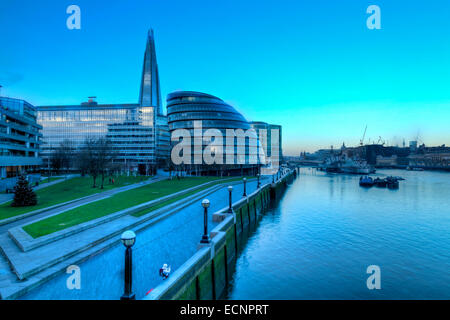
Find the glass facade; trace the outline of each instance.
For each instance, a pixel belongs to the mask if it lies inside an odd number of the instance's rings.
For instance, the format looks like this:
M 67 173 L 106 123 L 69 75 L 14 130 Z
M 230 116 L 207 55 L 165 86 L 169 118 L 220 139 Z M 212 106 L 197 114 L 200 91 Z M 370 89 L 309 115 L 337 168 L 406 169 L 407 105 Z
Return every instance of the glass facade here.
M 117 157 L 115 162 L 123 163 L 127 168 L 143 171 L 142 166 L 154 166 L 165 162 L 169 155 L 170 139 L 167 122 L 167 117 L 162 114 L 162 108 L 158 69 L 156 58 L 153 29 L 148 34 L 144 58 L 139 100 L 138 104 L 98 104 L 93 100 L 79 105 L 45 106 L 38 107 L 38 123 L 43 126 L 43 137 L 42 154 L 44 158 L 48 158 L 54 148 L 58 147 L 64 140 L 70 140 L 76 147 L 82 145 L 87 138 L 97 139 L 101 137 L 108 138 L 112 143 L 113 148 Z
M 0 97 L 0 178 L 7 178 L 17 175 L 20 171 L 35 172 L 42 161 L 39 155 L 39 151 L 42 133 L 39 131 L 43 128 L 36 122 L 36 110 L 34 106 L 23 100 L 4 97 Z
M 201 123 L 202 135 L 204 138 L 206 132 L 211 129 L 217 129 L 223 137 L 221 142 L 222 148 L 223 164 L 230 166 L 254 166 L 258 164 L 257 152 L 258 142 L 255 130 L 251 130 L 250 123 L 238 112 L 234 108 L 215 96 L 198 92 L 186 91 L 181 91 L 169 94 L 167 100 L 167 112 L 169 129 L 171 133 L 178 129 L 184 129 L 188 131 L 193 141 L 196 137 L 194 134 L 198 124 Z M 202 138 L 202 146 L 201 150 L 191 149 L 192 159 L 190 164 L 194 164 L 194 158 L 204 151 L 210 142 Z M 232 129 L 235 133 L 239 130 L 244 133 L 243 138 L 233 137 L 227 136 L 227 129 Z M 233 162 L 228 162 L 231 153 Z M 172 141 L 173 145 L 177 144 L 177 141 Z M 204 161 L 201 165 L 205 165 Z
M 282 162 L 283 158 L 282 145 L 282 129 L 281 125 L 269 124 L 265 122 L 257 121 L 250 122 L 252 129 L 253 127 L 256 131 L 259 139 L 262 146 L 265 157 L 272 157 L 272 161 L 277 161 L 278 163 Z M 278 146 L 272 146 L 272 135 L 274 129 L 278 132 L 278 137 L 277 142 Z M 272 152 L 274 147 L 278 147 L 278 156 Z M 276 139 L 275 135 L 273 138 Z
M 133 167 L 139 164 L 148 164 L 155 165 L 157 161 L 155 151 L 156 146 L 155 133 L 155 116 L 154 107 L 142 107 L 138 104 L 99 105 L 94 102 L 90 102 L 75 106 L 38 106 L 38 122 L 43 128 L 44 141 L 42 147 L 42 157 L 48 157 L 54 148 L 58 147 L 63 140 L 70 140 L 75 147 L 80 146 L 89 138 L 97 139 L 103 137 L 110 139 L 118 161 Z
M 140 95 L 139 102 L 141 106 L 154 106 L 157 115 L 163 115 L 160 87 L 159 75 L 157 62 L 156 58 L 156 54 L 153 30 L 149 30 L 147 40 L 146 49 L 144 55 L 143 67 L 140 91 Z

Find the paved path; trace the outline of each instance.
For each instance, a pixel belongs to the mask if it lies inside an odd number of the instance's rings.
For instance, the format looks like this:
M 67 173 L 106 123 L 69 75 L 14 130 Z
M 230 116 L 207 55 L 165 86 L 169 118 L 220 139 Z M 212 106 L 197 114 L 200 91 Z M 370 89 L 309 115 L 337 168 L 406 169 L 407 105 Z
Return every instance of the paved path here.
M 13 198 L 13 194 L 11 194 L 1 193 L 0 196 L 0 205 L 7 202 L 11 201 Z
M 137 233 L 137 239 L 136 244 L 133 248 L 133 280 L 134 290 L 138 299 L 144 297 L 148 290 L 157 286 L 162 281 L 157 272 L 163 263 L 169 263 L 174 271 L 196 252 L 197 245 L 203 232 L 203 209 L 198 201 Z M 81 269 L 81 290 L 68 290 L 66 286 L 68 274 L 61 274 L 26 295 L 23 299 L 118 299 L 123 291 L 123 264 L 124 248 L 119 242 L 109 249 L 91 258 L 79 265 Z M 226 207 L 228 203 L 228 190 L 225 186 L 207 197 L 211 202 L 208 225 L 210 231 L 217 224 L 212 221 L 212 213 Z M 242 197 L 243 185 L 239 184 L 233 188 L 233 203 Z M 247 182 L 247 192 L 251 194 L 256 188 L 256 181 Z M 11 273 L 4 275 L 4 281 L 11 281 Z M 268 183 L 270 179 L 266 178 L 263 183 Z M 2 271 L 0 268 L 0 284 Z
M 37 186 L 33 187 L 33 191 L 34 189 L 36 191 L 64 181 L 72 178 L 80 176 L 79 174 L 73 174 L 71 175 L 66 176 L 68 177 L 62 176 L 56 176 L 52 177 L 53 179 L 57 178 L 58 180 L 47 183 L 42 183 L 42 182 Z M 3 193 L 1 194 L 0 195 L 0 205 L 12 200 L 14 196 L 14 194 L 10 193 L 9 194 Z M 41 180 L 41 181 L 45 181 L 48 179 L 46 178 L 42 179 Z
M 27 224 L 33 221 L 49 216 L 60 213 L 67 210 L 73 209 L 73 208 L 106 198 L 118 193 L 136 188 L 162 180 L 168 177 L 160 177 L 156 176 L 152 178 L 142 182 L 136 183 L 129 185 L 98 193 L 85 197 L 81 199 L 56 208 L 45 211 L 41 213 L 0 226 L 0 234 L 7 232 L 7 230 L 20 225 Z

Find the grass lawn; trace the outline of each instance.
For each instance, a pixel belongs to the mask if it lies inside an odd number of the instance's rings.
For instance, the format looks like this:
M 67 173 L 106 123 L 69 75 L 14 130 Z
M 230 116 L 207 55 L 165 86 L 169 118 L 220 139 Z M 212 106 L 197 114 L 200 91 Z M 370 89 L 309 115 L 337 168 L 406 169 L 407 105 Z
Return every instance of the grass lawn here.
M 53 182 L 64 179 L 65 178 L 57 177 L 50 177 L 50 182 L 48 178 L 48 177 L 43 178 L 45 179 L 41 179 L 41 182 L 40 180 L 39 185 L 42 185 L 46 183 Z
M 36 238 L 86 222 L 95 219 L 102 217 L 121 210 L 165 196 L 207 182 L 216 180 L 219 184 L 223 179 L 216 177 L 189 177 L 178 180 L 164 180 L 145 186 L 131 190 L 119 193 L 111 197 L 87 204 L 48 218 L 25 226 L 23 229 L 34 238 Z M 154 208 L 144 210 L 138 213 L 138 216 L 153 210 L 161 206 L 159 205 Z M 184 195 L 179 197 L 180 199 L 189 195 Z M 172 202 L 177 200 L 168 200 L 167 202 Z M 170 204 L 166 203 L 164 205 Z
M 80 198 L 90 195 L 135 183 L 139 182 L 150 177 L 118 176 L 120 177 L 114 177 L 115 183 L 110 185 L 108 178 L 105 178 L 104 190 L 99 188 L 101 187 L 92 188 L 92 177 L 79 177 L 68 179 L 67 180 L 41 189 L 36 191 L 38 200 L 38 204 L 34 206 L 24 207 L 11 207 L 11 201 L 0 206 L 0 220 L 12 217 L 33 211 Z M 100 178 L 97 178 L 97 183 L 100 183 Z
M 134 213 L 132 215 L 136 217 L 139 217 L 153 211 L 173 203 L 182 199 L 190 196 L 201 191 L 211 187 L 211 186 L 222 182 L 220 180 L 216 183 L 205 186 L 202 187 L 179 196 L 169 199 L 160 203 L 156 204 L 153 206 Z M 240 180 L 243 178 L 239 177 L 237 178 L 232 178 L 228 181 L 233 181 Z

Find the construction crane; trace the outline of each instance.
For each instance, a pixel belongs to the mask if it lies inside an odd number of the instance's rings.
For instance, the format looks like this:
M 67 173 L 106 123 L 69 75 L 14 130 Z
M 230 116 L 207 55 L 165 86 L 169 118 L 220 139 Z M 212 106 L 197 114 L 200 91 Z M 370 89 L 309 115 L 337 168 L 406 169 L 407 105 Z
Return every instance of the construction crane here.
M 418 132 L 416 138 L 417 144 L 420 145 L 425 143 L 423 141 L 420 137 L 420 132 Z
M 379 138 L 376 144 L 380 144 L 381 141 L 381 145 L 384 146 L 385 142 L 380 135 Z
M 364 140 L 366 133 L 367 129 L 367 125 L 366 125 L 362 139 L 360 141 L 360 146 L 363 146 L 364 142 Z

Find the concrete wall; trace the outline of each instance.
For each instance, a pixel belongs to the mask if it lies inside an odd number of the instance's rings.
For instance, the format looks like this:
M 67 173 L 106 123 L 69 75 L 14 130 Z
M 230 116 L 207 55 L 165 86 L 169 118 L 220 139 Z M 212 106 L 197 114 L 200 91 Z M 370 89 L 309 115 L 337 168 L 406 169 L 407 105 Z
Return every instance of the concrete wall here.
M 238 254 L 245 245 L 250 227 L 256 223 L 259 215 L 267 209 L 271 202 L 276 201 L 284 192 L 288 184 L 296 177 L 296 171 L 291 171 L 273 184 L 267 184 L 248 196 L 233 204 L 234 214 L 228 214 L 226 208 L 214 214 L 214 218 L 222 221 L 210 232 L 211 240 L 211 245 L 199 245 L 199 250 L 165 281 L 143 299 L 150 300 L 168 299 L 190 300 L 210 300 L 222 298 L 226 293 L 229 280 L 232 276 Z

